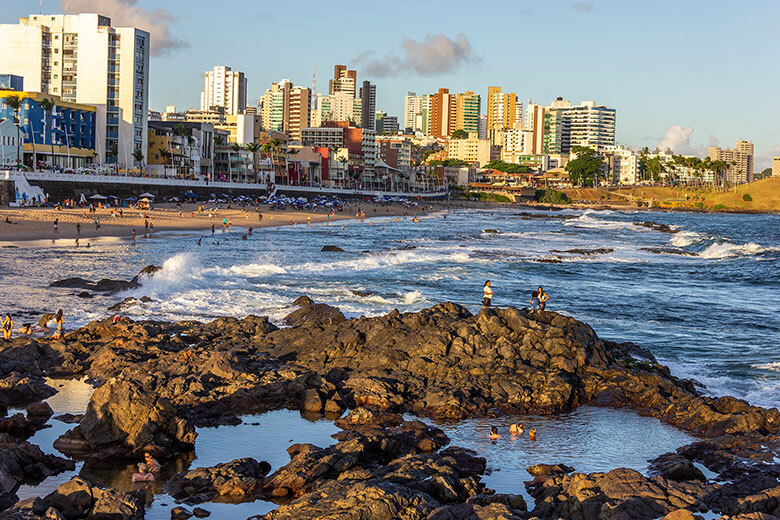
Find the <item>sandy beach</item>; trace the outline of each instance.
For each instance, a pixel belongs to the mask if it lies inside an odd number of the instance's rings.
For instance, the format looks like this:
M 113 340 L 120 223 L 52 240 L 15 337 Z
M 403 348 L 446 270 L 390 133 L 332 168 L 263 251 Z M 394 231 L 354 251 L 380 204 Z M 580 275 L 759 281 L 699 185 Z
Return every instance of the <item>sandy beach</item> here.
M 211 230 L 212 224 L 219 233 L 222 229 L 224 219 L 236 229 L 242 229 L 289 225 L 306 226 L 309 221 L 314 224 L 328 221 L 328 213 L 320 211 L 302 211 L 293 209 L 273 210 L 266 205 L 240 207 L 234 206 L 229 209 L 225 206 L 213 211 L 205 210 L 199 214 L 197 204 L 182 204 L 180 208 L 174 204 L 159 204 L 150 211 L 123 207 L 121 219 L 111 208 L 101 208 L 90 214 L 88 207 L 58 210 L 54 208 L 0 208 L 0 243 L 6 246 L 27 241 L 77 239 L 84 245 L 91 240 L 111 237 L 131 239 L 134 229 L 138 238 L 144 237 L 146 220 L 152 225 L 154 233 L 172 231 Z M 421 215 L 432 208 L 430 204 L 416 208 L 408 208 L 401 205 L 382 206 L 365 203 L 355 203 L 330 216 L 331 221 L 353 219 L 361 210 L 364 214 L 367 226 L 374 217 Z M 54 229 L 54 220 L 58 218 L 58 233 Z M 434 203 L 432 209 L 442 209 L 442 205 Z

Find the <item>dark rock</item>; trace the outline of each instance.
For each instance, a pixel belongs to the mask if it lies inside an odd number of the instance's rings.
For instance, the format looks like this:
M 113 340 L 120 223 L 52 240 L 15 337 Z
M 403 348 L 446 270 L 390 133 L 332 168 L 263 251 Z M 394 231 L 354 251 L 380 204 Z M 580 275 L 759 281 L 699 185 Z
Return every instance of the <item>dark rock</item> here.
M 493 234 L 497 234 L 501 232 L 500 231 L 496 229 L 487 229 L 483 230 L 483 233 Z
M 535 477 L 548 477 L 550 476 L 567 474 L 573 472 L 574 468 L 561 464 L 549 465 L 551 464 L 537 464 L 526 469 L 528 473 Z
M 14 371 L 9 375 L 0 379 L 0 395 L 3 395 L 9 404 L 21 405 L 41 400 L 47 398 L 56 393 L 56 390 L 46 384 L 44 378 L 36 375 L 24 375 Z
M 146 296 L 142 296 L 139 300 L 134 297 L 127 297 L 122 301 L 108 308 L 107 310 L 112 312 L 116 312 L 124 310 L 132 306 L 142 303 L 152 302 L 154 300 Z
M 312 304 L 301 307 L 301 308 L 291 313 L 284 318 L 284 322 L 291 326 L 313 326 L 318 327 L 338 324 L 347 321 L 343 314 L 338 308 L 325 304 Z
M 640 250 L 647 251 L 656 254 L 668 254 L 684 256 L 698 256 L 698 254 L 694 252 L 690 252 L 682 249 L 676 248 L 668 248 L 646 247 L 641 247 Z
M 614 251 L 613 249 L 609 248 L 585 249 L 576 249 L 560 250 L 551 250 L 550 253 L 560 253 L 577 254 L 585 256 L 591 256 L 610 253 Z
M 86 291 L 78 292 L 76 296 L 82 298 L 93 298 L 93 295 L 90 293 Z
M 47 402 L 41 402 L 29 404 L 26 408 L 28 418 L 34 417 L 37 419 L 42 418 L 46 419 L 52 416 L 54 412 L 51 407 Z
M 33 435 L 37 430 L 41 429 L 40 423 L 36 422 L 30 420 L 20 413 L 17 413 L 9 417 L 0 419 L 0 432 L 5 433 L 17 439 L 25 439 Z
M 684 481 L 695 480 L 706 481 L 706 479 L 701 471 L 693 465 L 690 460 L 678 454 L 665 454 L 652 461 L 650 468 L 650 475 L 658 475 L 670 480 L 679 481 Z
M 199 507 L 195 507 L 192 511 L 194 516 L 197 518 L 205 518 L 210 516 L 212 514 L 207 510 L 203 509 Z
M 209 500 L 215 496 L 243 497 L 252 496 L 259 490 L 262 485 L 264 477 L 268 474 L 271 468 L 267 462 L 259 462 L 251 458 L 243 458 L 209 468 L 199 468 L 175 475 L 166 483 L 166 491 L 176 499 L 193 498 L 190 503 L 196 503 Z
M 53 419 L 58 420 L 65 423 L 71 424 L 75 424 L 79 423 L 84 416 L 84 414 L 74 414 L 66 413 L 56 416 L 54 416 Z
M 181 506 L 178 506 L 171 509 L 171 520 L 185 520 L 193 516 L 193 513 L 187 509 Z
M 333 245 L 326 245 L 322 247 L 321 252 L 345 252 L 343 249 L 337 246 Z
M 666 233 L 676 233 L 679 231 L 673 228 L 666 224 L 663 224 L 650 221 L 645 221 L 643 222 L 633 222 L 634 225 L 644 227 L 651 229 L 655 231 Z
M 314 302 L 312 301 L 310 297 L 304 295 L 299 297 L 292 304 L 301 307 L 310 307 Z

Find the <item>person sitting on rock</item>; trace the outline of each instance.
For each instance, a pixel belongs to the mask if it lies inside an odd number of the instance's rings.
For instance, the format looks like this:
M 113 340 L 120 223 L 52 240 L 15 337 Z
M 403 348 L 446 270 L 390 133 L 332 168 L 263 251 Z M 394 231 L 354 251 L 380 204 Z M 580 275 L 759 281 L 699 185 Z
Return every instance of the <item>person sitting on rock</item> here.
M 530 298 L 529 302 L 532 311 L 538 311 L 540 308 L 540 301 L 538 295 L 538 291 L 533 291 Z
M 19 330 L 19 334 L 23 335 L 28 336 L 32 335 L 33 331 L 33 327 L 30 323 L 26 323 L 21 326 Z
M 495 426 L 491 426 L 490 429 L 490 433 L 489 438 L 492 439 L 496 439 L 501 437 L 501 436 L 498 432 L 498 428 Z
M 63 312 L 62 309 L 58 310 L 53 319 L 56 325 L 56 330 L 52 337 L 55 338 L 62 338 L 63 332 L 62 330 L 64 322 Z

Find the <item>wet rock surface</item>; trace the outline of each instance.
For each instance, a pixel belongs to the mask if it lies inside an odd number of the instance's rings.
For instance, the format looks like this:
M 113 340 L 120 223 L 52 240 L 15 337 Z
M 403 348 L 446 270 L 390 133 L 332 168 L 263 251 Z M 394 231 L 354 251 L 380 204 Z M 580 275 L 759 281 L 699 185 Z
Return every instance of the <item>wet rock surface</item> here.
M 59 339 L 15 339 L 0 350 L 0 395 L 7 403 L 39 401 L 55 391 L 46 385 L 43 375 L 88 375 L 98 386 L 80 423 L 54 445 L 69 456 L 89 460 L 138 458 L 145 449 L 163 459 L 193 449 L 196 427 L 239 423 L 238 415 L 286 408 L 328 413 L 350 412 L 338 421 L 337 444 L 325 449 L 303 444 L 290 447 L 291 462 L 270 475 L 261 462 L 244 459 L 183 473 L 171 479 L 171 490 L 192 503 L 221 496 L 284 499 L 286 503 L 266 518 L 549 518 L 596 519 L 650 518 L 713 511 L 734 515 L 776 515 L 780 467 L 780 414 L 729 397 L 713 398 L 702 395 L 691 381 L 676 379 L 645 350 L 631 343 L 619 344 L 599 338 L 588 325 L 553 312 L 495 308 L 475 315 L 459 305 L 446 303 L 414 313 L 393 313 L 375 318 L 346 319 L 339 309 L 301 297 L 281 330 L 264 317 L 220 318 L 209 323 L 98 320 Z M 469 451 L 451 446 L 441 431 L 402 417 L 409 412 L 449 420 L 501 414 L 558 414 L 587 403 L 598 406 L 625 407 L 668 423 L 704 439 L 654 460 L 648 477 L 622 467 L 606 473 L 583 474 L 562 465 L 539 465 L 529 469 L 529 491 L 537 502 L 530 513 L 514 495 L 492 495 L 481 482 L 485 461 Z M 23 435 L 31 418 L 9 418 L 7 439 Z M 708 479 L 701 466 L 719 476 Z M 36 456 L 19 448 L 32 461 Z
M 94 292 L 115 293 L 140 287 L 140 277 L 145 276 L 149 276 L 160 270 L 162 267 L 150 265 L 141 270 L 135 277 L 128 281 L 124 280 L 102 279 L 98 281 L 91 281 L 79 277 L 75 277 L 54 281 L 48 287 L 71 288 L 90 290 Z

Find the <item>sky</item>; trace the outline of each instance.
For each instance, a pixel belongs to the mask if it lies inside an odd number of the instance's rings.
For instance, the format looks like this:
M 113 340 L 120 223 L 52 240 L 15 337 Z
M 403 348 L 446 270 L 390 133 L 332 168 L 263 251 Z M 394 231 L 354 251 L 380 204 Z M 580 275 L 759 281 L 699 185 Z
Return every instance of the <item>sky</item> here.
M 221 64 L 243 71 L 248 79 L 248 102 L 255 104 L 272 82 L 288 77 L 301 86 L 311 86 L 313 66 L 317 66 L 317 92 L 325 91 L 335 63 L 342 63 L 358 69 L 358 81 L 368 79 L 377 85 L 377 108 L 402 119 L 405 93 L 429 94 L 445 86 L 453 92 L 472 90 L 482 95 L 482 112 L 486 111 L 487 86 L 499 86 L 523 100 L 547 105 L 559 95 L 574 103 L 590 99 L 617 109 L 617 143 L 637 148 L 671 147 L 675 152 L 705 155 L 707 146 L 733 147 L 740 138 L 755 142 L 756 172 L 771 165 L 771 156 L 780 156 L 780 41 L 777 36 L 780 0 L 515 0 L 426 2 L 399 0 L 389 2 L 228 0 L 221 2 L 194 0 L 5 0 L 0 23 L 17 23 L 19 17 L 39 12 L 39 1 L 44 13 L 100 12 L 111 17 L 113 25 L 132 25 L 152 32 L 152 57 L 150 71 L 150 108 L 160 110 L 173 103 L 180 110 L 198 108 L 204 71 Z

